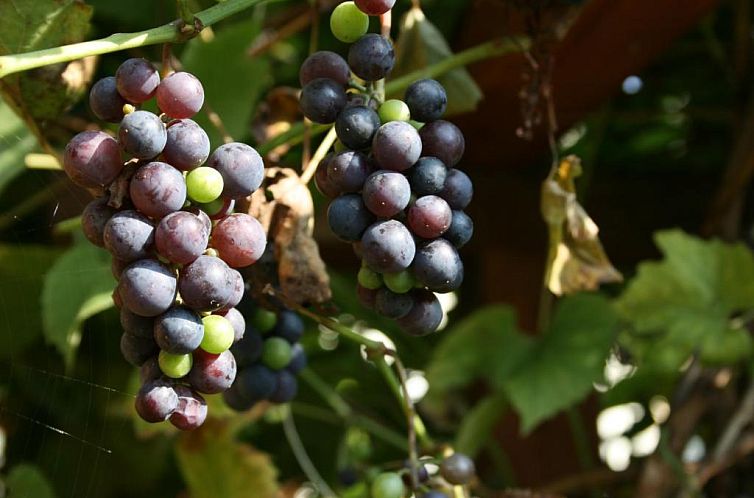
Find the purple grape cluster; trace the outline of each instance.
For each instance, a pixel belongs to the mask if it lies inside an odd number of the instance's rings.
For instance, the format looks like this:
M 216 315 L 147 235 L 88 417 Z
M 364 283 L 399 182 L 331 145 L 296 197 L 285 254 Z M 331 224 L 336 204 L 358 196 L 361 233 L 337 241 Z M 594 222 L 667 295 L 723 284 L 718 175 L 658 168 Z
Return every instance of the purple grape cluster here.
M 436 293 L 452 292 L 461 286 L 465 269 L 457 251 L 473 237 L 473 221 L 464 211 L 473 196 L 473 186 L 468 176 L 457 167 L 465 148 L 463 133 L 453 124 L 441 119 L 447 108 L 447 95 L 441 84 L 431 79 L 416 80 L 406 91 L 404 100 L 382 101 L 374 91 L 374 82 L 388 76 L 394 64 L 393 48 L 388 38 L 375 34 L 365 34 L 350 47 L 347 62 L 337 54 L 323 51 L 312 54 L 302 65 L 299 78 L 303 86 L 300 102 L 304 116 L 315 122 L 334 125 L 338 140 L 333 151 L 318 165 L 315 181 L 319 191 L 332 200 L 327 211 L 329 226 L 338 238 L 353 245 L 363 262 L 358 277 L 358 293 L 364 305 L 398 322 L 402 329 L 411 335 L 422 336 L 438 330 L 443 314 Z M 382 2 L 356 2 L 357 6 L 377 4 Z M 354 84 L 353 74 L 364 83 Z
M 102 79 L 92 86 L 89 106 L 99 119 L 119 124 L 117 138 L 100 131 L 86 131 L 75 136 L 65 148 L 64 167 L 72 181 L 101 195 L 86 207 L 82 216 L 83 231 L 88 240 L 112 254 L 112 271 L 118 283 L 113 295 L 124 330 L 119 343 L 125 360 L 140 368 L 142 384 L 135 402 L 136 411 L 146 422 L 168 421 L 181 430 L 197 429 L 207 417 L 207 405 L 201 394 L 216 394 L 230 389 L 239 368 L 230 347 L 244 338 L 246 327 L 244 316 L 235 308 L 245 294 L 245 282 L 237 269 L 254 264 L 266 250 L 266 234 L 258 220 L 244 213 L 233 213 L 235 201 L 250 195 L 262 185 L 264 161 L 254 149 L 243 143 L 224 144 L 210 154 L 210 142 L 204 130 L 190 118 L 203 106 L 204 92 L 198 78 L 186 72 L 175 72 L 161 80 L 157 69 L 145 59 L 128 59 L 118 69 L 115 76 Z M 138 109 L 141 104 L 155 97 L 161 115 Z

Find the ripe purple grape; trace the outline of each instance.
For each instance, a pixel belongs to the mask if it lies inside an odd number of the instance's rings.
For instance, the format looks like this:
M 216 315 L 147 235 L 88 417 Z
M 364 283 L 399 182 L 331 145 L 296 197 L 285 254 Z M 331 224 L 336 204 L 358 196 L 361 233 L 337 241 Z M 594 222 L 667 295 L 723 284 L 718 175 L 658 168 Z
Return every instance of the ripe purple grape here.
M 157 115 L 147 111 L 137 110 L 125 116 L 121 122 L 118 132 L 118 141 L 125 152 L 138 159 L 150 160 L 158 156 L 164 149 L 167 139 L 167 134 L 165 126 Z
M 364 260 L 372 270 L 382 273 L 397 273 L 409 267 L 414 259 L 416 249 L 413 237 L 407 228 L 401 222 L 394 220 L 376 222 L 365 230 L 362 240 Z
M 463 155 L 465 148 L 465 141 L 462 132 L 453 124 L 447 121 L 439 120 L 424 125 L 419 132 L 421 139 L 423 150 L 423 155 L 436 157 L 442 161 L 446 166 L 451 167 L 455 166 L 460 160 Z
M 180 430 L 187 431 L 193 430 L 201 426 L 206 419 L 208 411 L 207 404 L 203 397 L 189 388 L 181 385 L 176 385 L 175 390 L 178 395 L 178 406 L 169 419 L 170 423 Z
M 162 422 L 168 419 L 171 415 L 178 407 L 178 395 L 174 389 L 172 383 L 161 380 L 153 380 L 145 383 L 140 389 L 136 397 L 135 404 L 135 408 L 140 417 L 147 422 L 152 423 Z
M 360 195 L 356 194 L 345 194 L 333 200 L 329 207 L 327 212 L 328 224 L 335 235 L 340 239 L 347 242 L 354 242 L 360 240 L 362 235 L 368 226 L 374 222 L 374 217 L 366 207 Z
M 348 57 L 348 62 L 351 69 L 358 77 L 368 81 L 376 81 L 385 78 L 393 68 L 395 61 L 395 53 L 391 42 L 386 38 L 378 34 L 370 33 L 363 36 L 350 46 Z
M 464 246 L 473 237 L 474 225 L 472 220 L 465 212 L 458 210 L 454 210 L 452 213 L 452 219 L 450 227 L 443 236 L 447 240 L 458 249 Z
M 218 251 L 219 256 L 230 266 L 234 268 L 240 268 L 248 266 L 254 263 L 263 255 L 266 245 L 266 235 L 262 226 L 255 218 L 243 213 L 237 213 L 226 217 L 217 223 L 214 228 L 211 241 L 212 247 Z
M 338 139 L 347 147 L 354 150 L 361 150 L 369 147 L 374 136 L 381 124 L 378 114 L 373 110 L 365 106 L 354 106 L 346 108 L 339 114 L 335 123 L 335 127 Z
M 210 141 L 205 131 L 195 122 L 189 119 L 182 119 L 170 122 L 167 126 L 166 144 L 162 152 L 163 159 L 172 166 L 183 171 L 189 171 L 201 166 L 207 161 L 210 151 Z
M 323 124 L 329 124 L 334 122 L 347 103 L 346 93 L 342 85 L 328 78 L 317 78 L 308 83 L 303 87 L 300 99 L 300 106 L 303 114 L 313 122 Z
M 227 304 L 233 296 L 233 276 L 230 269 L 224 261 L 216 257 L 203 255 L 199 257 L 192 263 L 182 269 L 179 279 L 179 292 L 185 304 L 199 312 L 210 312 L 218 310 Z
M 194 360 L 192 368 L 188 376 L 188 380 L 192 387 L 200 393 L 209 394 L 217 394 L 229 389 L 235 379 L 237 371 L 237 367 L 235 359 L 233 355 L 229 350 L 217 355 L 198 350 L 194 355 Z
M 348 84 L 350 77 L 350 70 L 345 60 L 339 54 L 329 51 L 319 51 L 310 55 L 302 64 L 299 73 L 300 83 L 302 88 L 315 79 L 326 78 L 331 80 L 343 86 Z
M 154 242 L 154 225 L 147 217 L 133 210 L 126 210 L 114 214 L 106 224 L 103 234 L 104 247 L 116 258 L 128 263 L 148 256 Z
M 234 343 L 238 342 L 244 337 L 246 328 L 245 320 L 241 312 L 234 307 L 232 307 L 226 311 L 218 313 L 223 316 L 230 322 L 233 327 L 234 331 Z
M 439 237 L 447 231 L 450 226 L 452 219 L 452 212 L 450 207 L 447 202 L 438 196 L 431 195 L 420 197 L 408 210 L 407 222 L 409 227 L 413 233 L 422 238 L 427 239 L 431 239 Z
M 420 245 L 416 252 L 413 269 L 418 282 L 432 291 L 442 293 L 450 292 L 458 289 L 463 281 L 464 271 L 462 262 L 455 247 L 445 239 L 437 239 Z
M 277 377 L 276 373 L 267 367 L 260 364 L 255 364 L 241 371 L 237 377 L 237 382 L 239 393 L 247 400 L 256 402 L 266 399 L 273 394 L 277 386 Z
M 403 211 L 407 206 L 411 197 L 411 189 L 408 181 L 403 174 L 391 171 L 380 170 L 374 173 L 368 177 L 364 185 L 362 194 L 365 204 L 369 210 L 377 216 L 383 218 L 389 218 L 397 215 Z
M 442 85 L 434 79 L 422 79 L 411 84 L 406 91 L 404 99 L 410 110 L 411 118 L 420 122 L 427 123 L 440 119 L 447 109 L 447 95 Z
M 274 391 L 269 396 L 269 401 L 280 404 L 287 403 L 293 400 L 298 392 L 298 382 L 294 374 L 287 370 L 282 370 L 277 372 L 276 377 L 276 383 Z
M 224 184 L 222 196 L 233 199 L 247 197 L 259 188 L 264 178 L 264 164 L 262 158 L 255 149 L 246 144 L 234 142 L 222 145 L 213 152 L 208 161 L 207 165 L 218 170 L 222 175 Z
M 134 336 L 126 333 L 122 333 L 120 341 L 120 350 L 122 355 L 127 362 L 132 365 L 138 367 L 142 365 L 148 360 L 153 357 L 158 353 L 159 349 L 153 339 Z
M 117 211 L 109 206 L 107 197 L 103 197 L 91 201 L 85 208 L 82 214 L 81 219 L 82 229 L 85 236 L 91 243 L 99 247 L 104 247 L 104 230 L 106 225 L 109 220 Z
M 457 210 L 462 210 L 466 208 L 473 198 L 473 185 L 469 177 L 462 171 L 455 169 L 451 169 L 448 173 L 443 190 L 438 195 L 447 201 L 451 208 Z
M 137 170 L 131 180 L 129 190 L 131 200 L 139 211 L 153 218 L 161 218 L 182 208 L 186 200 L 186 184 L 182 173 L 170 165 L 162 162 L 150 162 Z
M 398 320 L 398 324 L 404 332 L 414 336 L 424 336 L 432 333 L 436 331 L 442 321 L 443 315 L 443 311 L 439 301 L 432 292 L 424 290 L 417 290 L 412 293 L 414 303 L 410 312 L 405 316 Z
M 204 102 L 204 90 L 202 84 L 194 75 L 186 72 L 177 72 L 171 74 L 161 81 L 156 91 L 156 98 L 158 106 L 162 112 L 171 117 L 177 119 L 182 119 L 189 118 L 196 114 L 201 108 Z
M 373 169 L 371 162 L 363 153 L 352 151 L 347 151 L 334 155 L 328 163 L 327 176 L 330 182 L 340 191 L 346 193 L 359 192 L 362 188 L 365 181 Z
M 199 347 L 204 335 L 204 327 L 199 314 L 183 306 L 176 306 L 156 318 L 154 322 L 154 338 L 160 349 L 172 354 L 189 354 Z
M 354 0 L 359 9 L 368 15 L 375 16 L 381 15 L 392 9 L 396 0 Z
M 122 308 L 120 311 L 120 323 L 123 329 L 127 334 L 147 339 L 152 339 L 154 336 L 154 318 L 137 315 L 126 308 Z
M 156 260 L 146 259 L 134 262 L 125 269 L 118 284 L 118 291 L 125 306 L 134 313 L 146 317 L 157 316 L 168 310 L 173 304 L 175 300 L 177 284 L 173 270 Z
M 89 94 L 89 104 L 92 111 L 96 117 L 104 121 L 115 123 L 119 123 L 124 116 L 123 107 L 126 103 L 122 96 L 118 93 L 116 85 L 116 78 L 112 76 L 108 76 L 97 81 L 92 87 Z
M 391 121 L 381 126 L 375 135 L 372 146 L 372 150 L 376 161 L 380 168 L 396 171 L 402 171 L 406 170 L 416 163 L 422 154 L 422 141 L 416 129 L 408 123 L 401 121 Z
M 238 387 L 238 383 L 234 383 L 231 387 L 223 393 L 222 397 L 227 406 L 233 410 L 239 412 L 243 412 L 251 409 L 257 401 L 245 398 Z
M 191 213 L 183 211 L 179 211 L 170 214 L 161 220 L 155 231 L 155 245 L 158 253 L 172 263 L 184 265 L 189 264 L 201 255 L 207 248 L 209 237 L 209 233 L 203 221 L 197 216 Z
M 247 367 L 255 363 L 261 359 L 263 349 L 264 341 L 260 333 L 252 327 L 248 327 L 242 339 L 238 341 L 232 346 L 230 350 L 234 355 L 239 369 Z
M 104 187 L 112 183 L 124 167 L 117 141 L 104 132 L 96 131 L 84 131 L 73 137 L 66 147 L 63 158 L 63 168 L 71 180 L 78 185 L 87 188 Z
M 115 74 L 117 90 L 123 98 L 129 102 L 136 104 L 144 102 L 153 97 L 160 83 L 160 79 L 159 74 L 155 67 L 147 60 L 139 58 L 133 58 L 127 60 L 120 65 Z
M 397 319 L 404 317 L 410 312 L 414 303 L 413 297 L 409 294 L 397 294 L 385 288 L 377 290 L 375 302 L 375 311 L 388 318 Z
M 418 161 L 410 171 L 409 176 L 410 183 L 413 190 L 418 196 L 429 195 L 438 195 L 444 187 L 448 171 L 443 162 L 436 158 L 426 156 L 419 159 Z
M 333 199 L 342 193 L 338 187 L 329 179 L 328 172 L 328 165 L 334 154 L 329 154 L 319 163 L 314 176 L 315 184 L 319 192 L 328 198 Z
M 160 368 L 157 356 L 152 356 L 139 367 L 139 377 L 142 383 L 145 384 L 151 381 L 163 378 L 163 374 Z

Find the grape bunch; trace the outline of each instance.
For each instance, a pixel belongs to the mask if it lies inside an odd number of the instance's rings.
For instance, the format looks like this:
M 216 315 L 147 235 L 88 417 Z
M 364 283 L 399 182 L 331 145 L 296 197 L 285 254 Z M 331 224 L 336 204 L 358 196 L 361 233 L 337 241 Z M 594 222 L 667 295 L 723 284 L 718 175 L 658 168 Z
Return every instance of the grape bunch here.
M 304 323 L 301 317 L 293 311 L 284 308 L 277 312 L 270 311 L 253 303 L 245 303 L 244 309 L 250 317 L 250 323 L 243 338 L 232 346 L 231 350 L 237 361 L 238 372 L 234 383 L 223 395 L 227 405 L 237 411 L 247 411 L 259 402 L 266 401 L 280 404 L 292 401 L 298 392 L 298 383 L 296 375 L 307 366 L 307 359 L 304 349 L 299 342 L 304 332 Z
M 262 157 L 251 147 L 242 143 L 224 144 L 211 153 L 207 133 L 191 118 L 203 107 L 204 91 L 199 79 L 187 72 L 175 72 L 162 79 L 153 65 L 144 59 L 128 59 L 117 70 L 116 75 L 99 80 L 90 91 L 90 108 L 100 120 L 118 124 L 117 139 L 102 131 L 85 131 L 75 136 L 65 148 L 64 170 L 75 183 L 100 195 L 85 208 L 82 217 L 83 231 L 88 240 L 112 254 L 112 272 L 118 282 L 113 298 L 120 311 L 120 320 L 124 331 L 119 342 L 122 354 L 128 362 L 140 368 L 142 384 L 135 401 L 136 412 L 147 422 L 168 421 L 181 430 L 190 430 L 202 425 L 207 415 L 207 406 L 202 394 L 224 393 L 234 381 L 238 368 L 231 346 L 245 337 L 245 318 L 236 308 L 245 293 L 245 282 L 237 269 L 254 264 L 266 249 L 266 234 L 261 224 L 250 215 L 233 212 L 236 200 L 250 196 L 262 183 L 264 168 Z M 161 115 L 138 108 L 154 96 Z
M 395 62 L 393 47 L 387 37 L 367 32 L 369 14 L 382 14 L 391 8 L 393 1 L 362 1 L 341 3 L 331 15 L 331 27 L 336 37 L 343 41 L 353 41 L 346 60 L 336 53 L 325 51 L 315 52 L 303 63 L 300 72 L 301 91 L 300 106 L 307 119 L 320 124 L 334 124 L 337 136 L 336 148 L 318 166 L 314 179 L 320 192 L 332 200 L 328 209 L 328 224 L 337 237 L 353 245 L 363 262 L 358 277 L 358 294 L 366 306 L 395 321 L 410 335 L 421 336 L 435 332 L 444 314 L 435 293 L 446 293 L 459 289 L 465 270 L 458 251 L 473 235 L 473 221 L 464 211 L 472 199 L 473 187 L 470 178 L 457 167 L 466 147 L 463 134 L 454 124 L 441 119 L 447 108 L 447 95 L 441 84 L 432 79 L 422 79 L 408 86 L 403 100 L 381 100 L 376 82 L 388 76 Z

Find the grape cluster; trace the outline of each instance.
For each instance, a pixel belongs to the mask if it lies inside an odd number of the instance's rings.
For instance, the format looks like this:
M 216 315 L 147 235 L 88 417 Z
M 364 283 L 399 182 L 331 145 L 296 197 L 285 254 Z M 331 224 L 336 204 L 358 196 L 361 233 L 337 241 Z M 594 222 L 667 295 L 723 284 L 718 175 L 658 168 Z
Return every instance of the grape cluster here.
M 233 213 L 235 201 L 248 196 L 262 184 L 264 164 L 257 151 L 243 143 L 224 144 L 210 154 L 210 142 L 204 130 L 190 118 L 203 106 L 204 92 L 200 81 L 188 72 L 174 72 L 162 80 L 154 66 L 144 59 L 128 59 L 118 69 L 115 76 L 99 80 L 90 91 L 90 108 L 99 119 L 118 124 L 117 139 L 101 131 L 86 131 L 75 136 L 65 148 L 64 169 L 75 183 L 100 195 L 85 208 L 82 218 L 83 232 L 90 242 L 108 250 L 112 256 L 112 271 L 118 283 L 113 295 L 124 331 L 119 342 L 126 361 L 140 368 L 142 384 L 135 401 L 136 412 L 147 422 L 168 421 L 181 430 L 191 430 L 203 424 L 208 408 L 202 394 L 216 394 L 229 390 L 239 368 L 230 347 L 245 336 L 245 317 L 235 308 L 245 293 L 245 282 L 237 269 L 254 264 L 266 250 L 266 234 L 261 224 L 249 214 Z M 154 97 L 162 114 L 158 115 L 138 107 Z
M 465 148 L 464 136 L 454 124 L 441 119 L 447 107 L 447 95 L 441 84 L 432 79 L 422 79 L 409 86 L 403 99 L 382 102 L 375 83 L 389 75 L 395 61 L 393 46 L 387 38 L 377 34 L 367 34 L 368 14 L 382 14 L 391 8 L 393 1 L 342 2 L 332 13 L 331 27 L 336 37 L 344 41 L 355 41 L 349 48 L 347 62 L 336 53 L 325 51 L 315 52 L 303 64 L 300 71 L 301 92 L 300 105 L 305 116 L 316 123 L 334 124 L 338 140 L 333 151 L 318 166 L 314 179 L 320 192 L 331 199 L 328 211 L 329 226 L 339 239 L 353 244 L 363 263 L 358 276 L 358 292 L 363 304 L 396 321 L 408 334 L 420 336 L 435 332 L 444 314 L 435 293 L 446 293 L 459 289 L 465 271 L 458 250 L 469 241 L 473 233 L 473 221 L 464 211 L 473 196 L 473 186 L 468 176 L 457 167 Z
M 299 342 L 304 332 L 304 322 L 298 314 L 288 309 L 282 309 L 277 312 L 270 311 L 253 303 L 249 303 L 250 309 L 247 313 L 250 317 L 250 323 L 243 338 L 230 348 L 237 360 L 238 372 L 235 382 L 223 395 L 227 405 L 237 411 L 247 411 L 259 402 L 266 401 L 282 404 L 292 401 L 298 392 L 298 383 L 296 375 L 307 366 L 307 359 L 304 349 Z

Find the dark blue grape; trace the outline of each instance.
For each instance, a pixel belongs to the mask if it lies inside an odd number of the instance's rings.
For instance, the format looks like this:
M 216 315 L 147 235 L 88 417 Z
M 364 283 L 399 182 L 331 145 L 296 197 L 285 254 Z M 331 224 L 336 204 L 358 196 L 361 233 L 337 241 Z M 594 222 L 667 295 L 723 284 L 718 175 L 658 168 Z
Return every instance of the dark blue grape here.
M 234 295 L 234 277 L 226 263 L 217 257 L 203 255 L 182 270 L 179 279 L 179 291 L 186 305 L 200 312 L 210 312 L 218 310 L 227 304 Z
M 138 367 L 142 365 L 148 360 L 153 357 L 158 353 L 159 349 L 154 340 L 150 338 L 137 337 L 126 333 L 122 333 L 120 341 L 120 351 L 125 360 L 132 365 Z
M 236 384 L 237 382 L 239 393 L 247 400 L 260 401 L 268 398 L 274 393 L 277 386 L 277 373 L 267 367 L 260 364 L 254 364 L 243 370 L 238 374 Z
M 124 116 L 123 107 L 126 103 L 122 96 L 118 93 L 116 85 L 116 78 L 112 76 L 108 76 L 97 81 L 92 87 L 89 94 L 89 104 L 92 111 L 96 117 L 104 121 L 115 123 L 119 123 Z
M 278 315 L 275 327 L 273 330 L 272 335 L 278 337 L 282 337 L 292 344 L 293 344 L 299 341 L 303 335 L 305 326 L 303 321 L 299 314 L 290 310 L 283 310 Z
M 268 397 L 269 401 L 280 404 L 292 401 L 296 396 L 298 392 L 298 382 L 294 374 L 287 370 L 281 370 L 277 372 L 276 386 L 274 390 Z
M 163 160 L 179 170 L 186 171 L 192 170 L 202 165 L 207 161 L 210 151 L 210 141 L 205 131 L 195 122 L 189 119 L 171 121 L 167 127 L 166 143 L 162 153 Z
M 152 339 L 154 336 L 154 318 L 150 317 L 143 317 L 132 312 L 126 308 L 122 308 L 120 311 L 120 323 L 123 329 L 126 333 L 134 336 L 148 339 Z
M 194 355 L 194 359 L 191 371 L 188 375 L 188 381 L 195 390 L 205 394 L 215 394 L 223 392 L 230 388 L 236 377 L 237 371 L 237 367 L 235 359 L 232 353 L 228 350 L 218 355 L 208 353 L 198 349 Z
M 199 347 L 204 335 L 203 323 L 199 314 L 183 306 L 179 306 L 170 309 L 155 319 L 154 324 L 154 338 L 161 350 L 174 354 L 189 354 Z
M 364 149 L 370 146 L 374 136 L 381 124 L 378 114 L 373 110 L 364 106 L 353 106 L 345 109 L 339 114 L 335 124 L 338 139 L 347 147 L 351 149 L 358 150 Z
M 464 271 L 462 262 L 455 247 L 444 239 L 438 239 L 420 245 L 416 252 L 413 268 L 414 274 L 418 282 L 432 291 L 441 293 L 450 292 L 458 289 L 463 281 Z
M 261 359 L 264 341 L 261 334 L 255 329 L 248 325 L 242 339 L 232 345 L 230 350 L 235 356 L 239 369 L 242 369 L 251 365 Z
M 136 158 L 144 160 L 151 160 L 160 154 L 163 150 L 167 141 L 167 134 L 165 126 L 157 115 L 149 112 L 139 110 L 126 115 L 121 122 L 118 132 L 118 141 L 125 152 Z
M 403 171 L 409 168 L 417 162 L 422 154 L 422 142 L 419 134 L 413 126 L 406 122 L 400 121 L 391 121 L 381 126 L 375 135 L 372 145 L 372 151 L 375 159 L 380 168 L 395 171 Z
M 306 367 L 308 363 L 308 359 L 303 346 L 299 343 L 292 345 L 291 360 L 286 368 L 288 371 L 295 375 L 301 371 Z
M 178 407 L 178 396 L 172 383 L 158 379 L 146 382 L 140 389 L 136 397 L 135 404 L 135 408 L 140 417 L 147 422 L 152 423 L 164 422 Z
M 389 218 L 397 215 L 405 209 L 410 201 L 411 197 L 411 188 L 406 178 L 403 174 L 391 171 L 380 170 L 374 173 L 368 177 L 364 185 L 362 195 L 364 203 L 369 210 L 378 217 L 385 218 Z
M 116 141 L 104 132 L 96 131 L 85 131 L 74 136 L 65 148 L 63 159 L 63 168 L 71 180 L 78 185 L 87 188 L 105 187 L 116 179 L 123 167 L 120 150 Z
M 247 399 L 240 391 L 238 387 L 239 383 L 234 383 L 230 388 L 223 393 L 223 399 L 228 406 L 234 411 L 241 412 L 251 409 L 258 400 Z
M 197 216 L 191 213 L 183 211 L 179 211 L 168 215 L 160 221 L 155 232 L 155 245 L 158 253 L 172 263 L 185 265 L 194 261 L 206 250 L 209 239 L 209 233 L 204 222 Z
M 169 309 L 175 301 L 177 282 L 173 270 L 156 260 L 147 259 L 134 262 L 125 269 L 118 284 L 119 293 L 124 304 L 127 308 L 136 314 L 148 317 L 160 315 Z
M 347 101 L 345 90 L 342 85 L 330 79 L 324 78 L 317 78 L 310 82 L 303 88 L 300 99 L 300 106 L 303 114 L 313 122 L 323 124 L 329 124 L 334 122 L 341 111 L 345 108 Z
M 365 206 L 361 196 L 357 194 L 347 194 L 334 199 L 327 210 L 328 224 L 335 235 L 342 240 L 352 242 L 360 240 L 362 235 L 368 226 L 374 221 L 374 217 Z
M 131 200 L 136 208 L 142 213 L 153 218 L 161 218 L 182 208 L 186 200 L 186 185 L 183 175 L 178 170 L 166 163 L 160 162 L 150 162 L 137 170 L 131 180 L 129 190 Z
M 329 51 L 319 51 L 310 55 L 302 64 L 299 73 L 300 83 L 302 87 L 314 80 L 320 78 L 326 78 L 336 82 L 344 86 L 348 84 L 350 76 L 350 70 L 347 63 L 339 54 Z
M 226 311 L 219 313 L 231 322 L 234 330 L 234 343 L 239 342 L 244 337 L 246 328 L 245 320 L 242 314 L 234 306 Z
M 385 288 L 382 288 L 377 291 L 375 302 L 375 311 L 388 318 L 397 319 L 404 317 L 409 313 L 414 303 L 411 294 L 397 294 Z
M 455 169 L 451 169 L 448 173 L 444 188 L 438 195 L 447 201 L 451 208 L 455 210 L 462 210 L 466 208 L 471 201 L 473 196 L 473 185 L 469 177 L 462 171 Z
M 395 220 L 389 220 L 376 223 L 367 228 L 362 238 L 362 248 L 364 260 L 371 269 L 380 273 L 397 273 L 409 267 L 413 261 L 416 250 L 414 240 L 409 231 L 403 224 Z
M 446 166 L 451 167 L 455 166 L 460 160 L 463 155 L 465 148 L 465 141 L 462 133 L 458 127 L 448 121 L 438 120 L 424 125 L 419 132 L 421 138 L 423 150 L 423 155 L 436 157 L 442 161 Z
M 458 249 L 464 246 L 472 238 L 474 229 L 473 221 L 465 212 L 458 210 L 454 210 L 452 213 L 452 219 L 450 227 L 442 236 Z
M 176 385 L 175 390 L 178 395 L 178 406 L 169 419 L 170 423 L 178 429 L 186 431 L 194 430 L 202 425 L 206 419 L 208 411 L 207 404 L 203 397 L 186 386 Z
M 428 482 L 430 477 L 429 472 L 424 464 L 419 463 L 416 468 L 416 474 L 417 480 L 420 484 Z M 412 486 L 410 471 L 411 467 L 410 461 L 405 460 L 403 466 L 406 471 L 402 476 L 405 486 Z
M 363 36 L 350 46 L 348 57 L 348 62 L 351 69 L 357 76 L 367 81 L 376 81 L 385 78 L 391 71 L 395 63 L 395 56 L 392 44 L 388 39 L 378 34 L 371 33 Z
M 411 170 L 409 174 L 410 183 L 413 190 L 418 196 L 429 195 L 438 195 L 444 187 L 448 171 L 443 162 L 436 158 L 432 157 L 421 157 Z
M 330 182 L 336 187 L 338 191 L 345 193 L 352 193 L 361 191 L 365 181 L 374 168 L 367 156 L 359 152 L 351 151 L 347 151 L 334 155 L 328 163 L 327 176 Z
M 417 290 L 412 293 L 414 300 L 414 304 L 408 314 L 397 321 L 402 330 L 411 335 L 416 336 L 422 336 L 430 334 L 436 331 L 442 321 L 443 315 L 442 308 L 438 299 L 432 292 L 424 290 Z
M 149 61 L 139 58 L 133 58 L 127 60 L 120 65 L 115 74 L 117 89 L 121 96 L 128 101 L 132 103 L 141 103 L 153 97 L 160 82 L 159 74 L 155 68 Z
M 114 214 L 106 224 L 103 235 L 104 246 L 114 257 L 124 262 L 129 262 L 147 257 L 152 248 L 154 240 L 154 227 L 151 221 L 145 216 L 132 209 Z
M 81 219 L 82 229 L 86 238 L 93 244 L 100 247 L 104 247 L 104 232 L 105 226 L 109 219 L 118 211 L 108 206 L 108 197 L 103 197 L 91 201 L 85 208 L 82 214 Z
M 442 85 L 434 79 L 423 79 L 417 81 L 410 85 L 406 91 L 404 100 L 409 107 L 412 119 L 424 123 L 432 122 L 442 117 L 447 108 L 447 95 Z
M 264 177 L 264 164 L 262 158 L 256 150 L 247 144 L 234 142 L 222 145 L 213 152 L 206 165 L 217 169 L 224 179 L 222 197 L 235 199 L 249 196 L 260 187 Z

